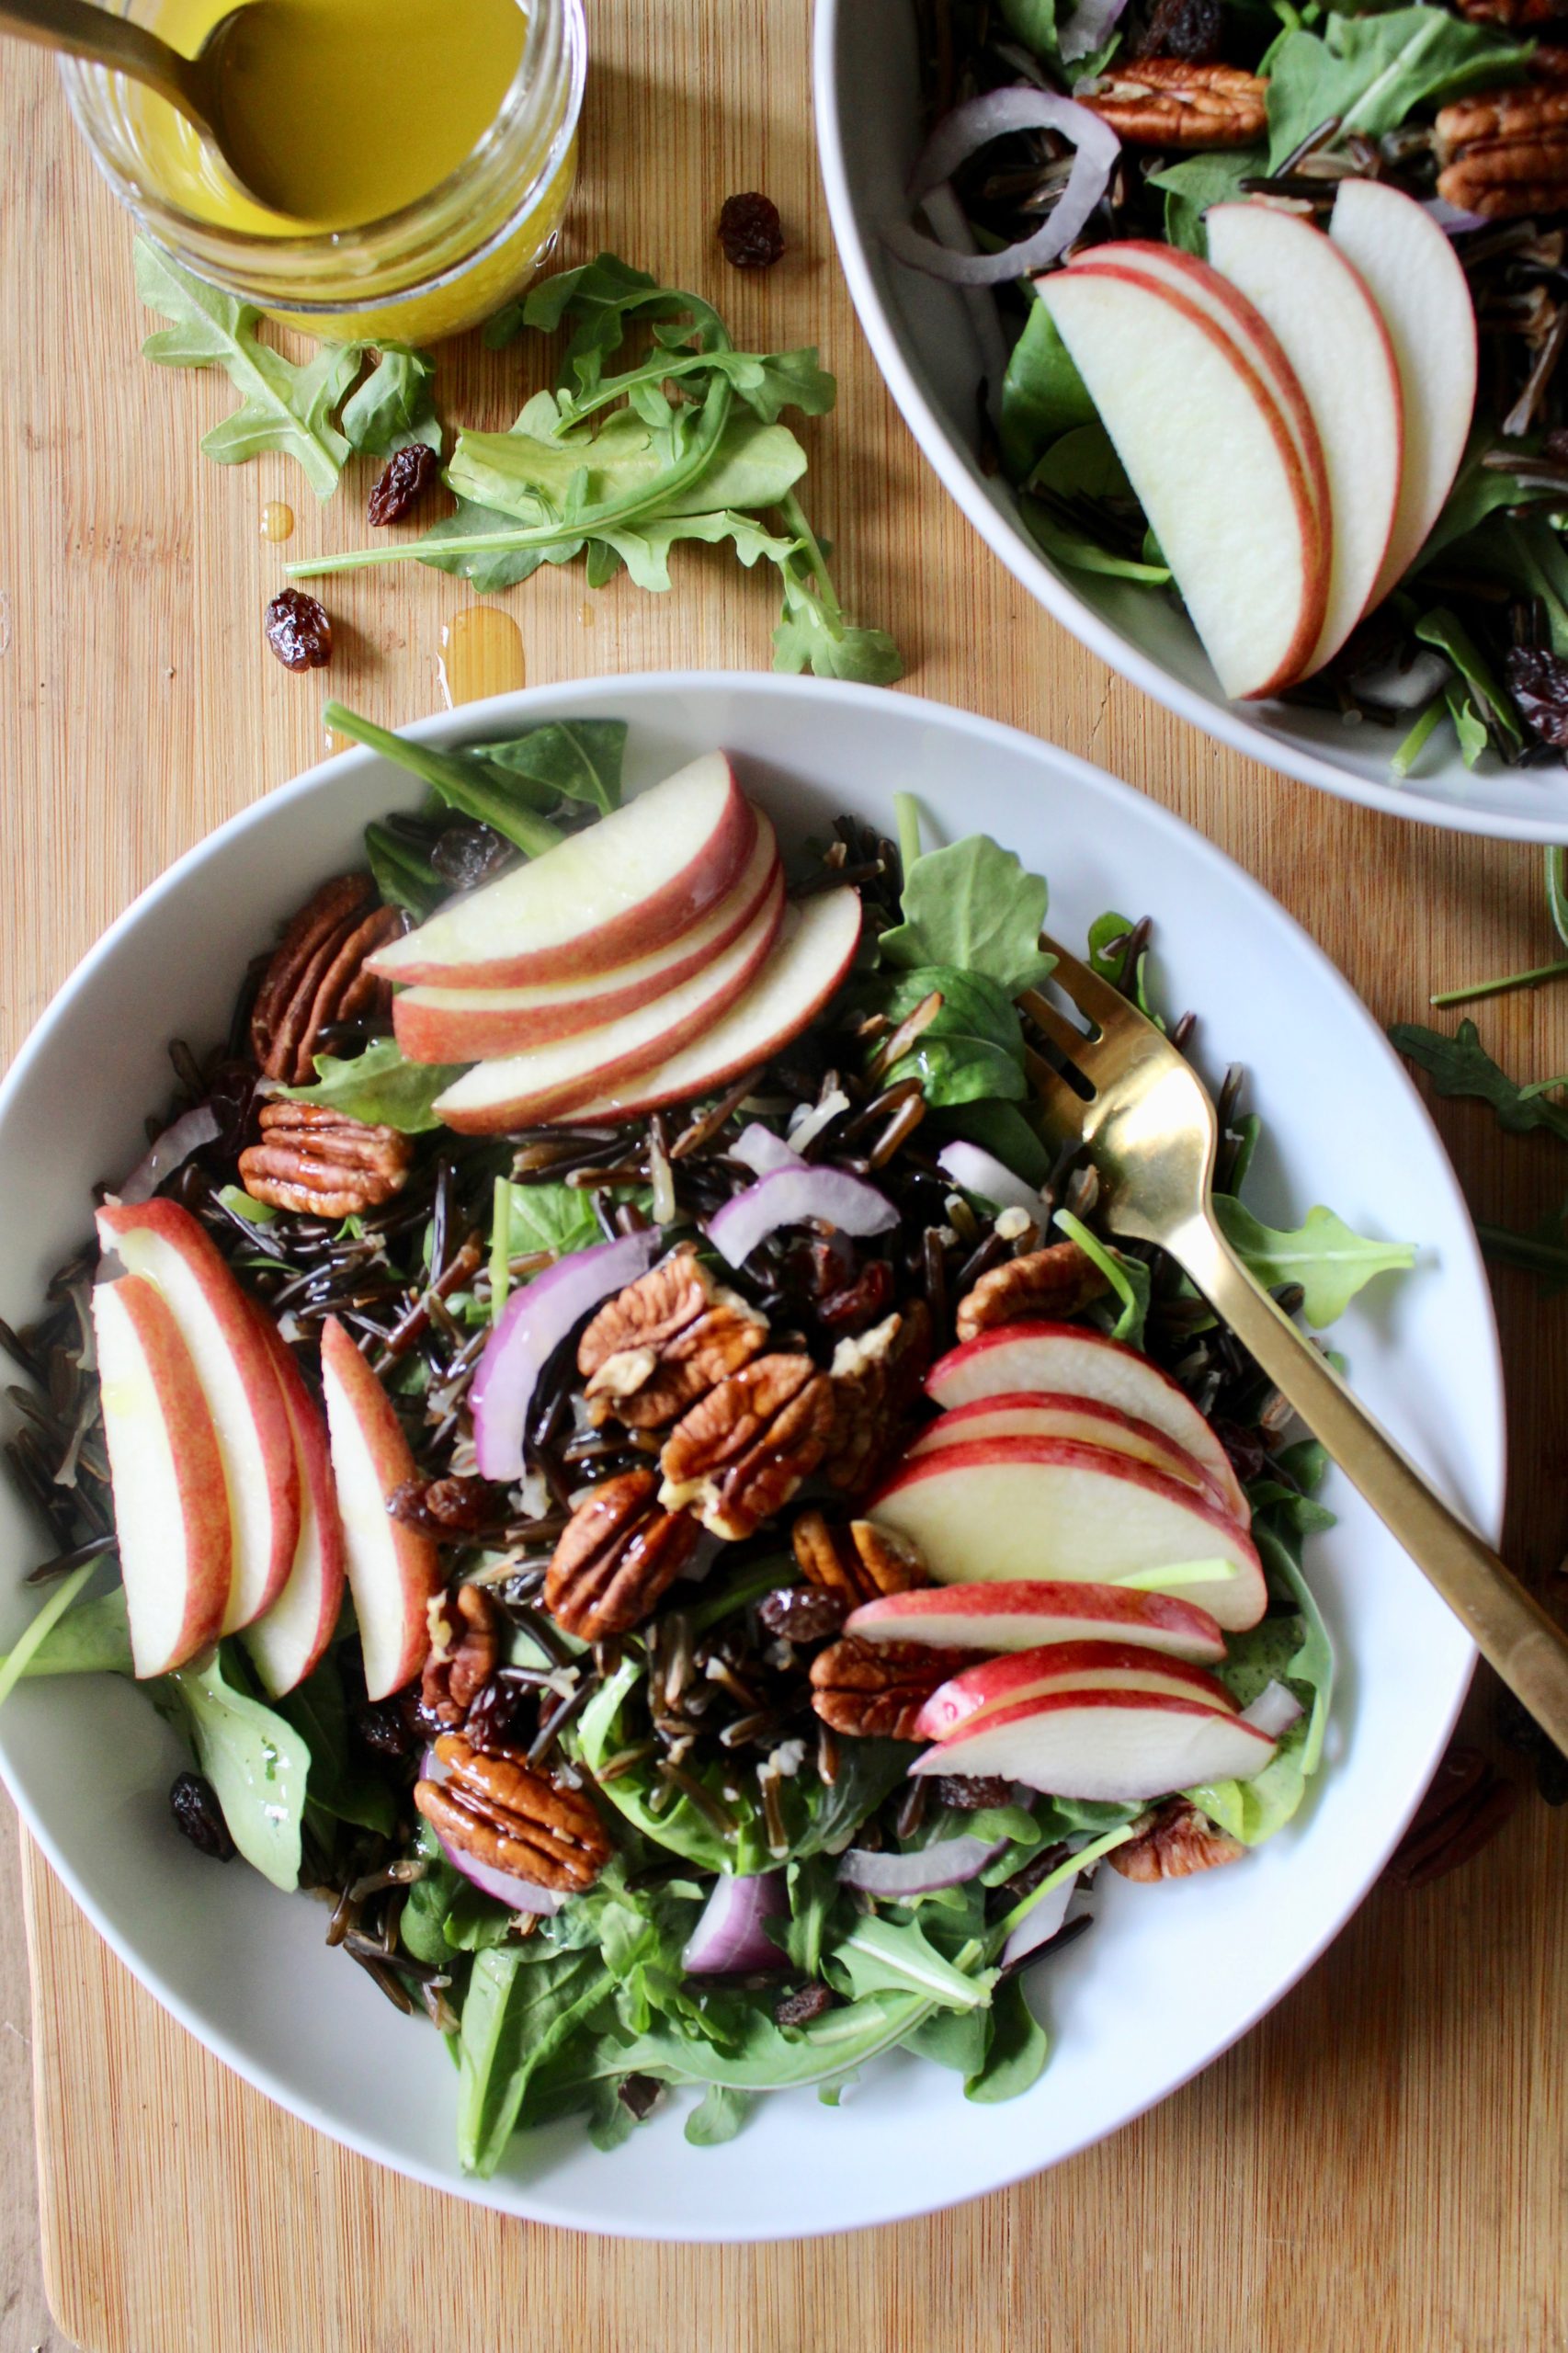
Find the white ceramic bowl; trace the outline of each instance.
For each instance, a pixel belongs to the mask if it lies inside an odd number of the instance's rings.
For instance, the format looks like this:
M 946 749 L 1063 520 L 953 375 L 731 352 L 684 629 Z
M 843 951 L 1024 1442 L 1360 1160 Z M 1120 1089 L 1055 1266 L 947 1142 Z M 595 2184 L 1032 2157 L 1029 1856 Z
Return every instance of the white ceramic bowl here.
M 1328 1767 L 1304 1815 L 1251 1860 L 1210 1878 L 1148 1890 L 1103 1874 L 1102 1918 L 1038 1983 L 1057 2049 L 1036 2089 L 1007 2107 L 968 2106 L 954 2075 L 903 2059 L 880 2066 L 836 2112 L 806 2093 L 775 2097 L 722 2153 L 692 2150 L 667 2114 L 607 2158 L 567 2126 L 522 2145 L 493 2183 L 465 2182 L 453 2158 L 454 2074 L 433 2032 L 399 2016 L 324 1942 L 320 1908 L 199 1857 L 171 1828 L 165 1797 L 178 1748 L 133 1687 L 100 1678 L 23 1684 L 0 1714 L 0 1768 L 32 1831 L 93 1922 L 151 1991 L 211 2050 L 299 2116 L 371 2157 L 455 2193 L 539 2220 L 639 2236 L 745 2240 L 867 2225 L 979 2194 L 1071 2154 L 1165 2095 L 1254 2023 L 1332 1938 L 1377 1875 L 1443 1748 L 1472 1662 L 1459 1628 L 1370 1516 L 1337 1480 L 1340 1528 L 1311 1547 L 1309 1572 L 1339 1642 L 1343 1666 Z M 1071 941 L 1107 906 L 1153 913 L 1167 1001 L 1199 1008 L 1212 1061 L 1247 1064 L 1269 1137 L 1257 1199 L 1273 1214 L 1326 1199 L 1362 1229 L 1419 1241 L 1420 1270 L 1377 1286 L 1339 1333 L 1362 1393 L 1481 1527 L 1496 1529 L 1504 1483 L 1501 1381 L 1487 1288 L 1457 1186 L 1426 1115 L 1381 1032 L 1306 935 L 1221 854 L 1148 800 L 1033 739 L 902 695 L 772 676 L 672 675 L 547 688 L 426 722 L 415 733 L 444 744 L 565 714 L 622 716 L 631 722 L 630 777 L 639 786 L 719 744 L 791 835 L 848 807 L 890 828 L 894 788 L 918 794 L 935 837 L 985 828 L 1050 876 L 1053 925 Z M 138 1158 L 143 1110 L 165 1098 L 168 1037 L 206 1044 L 221 1033 L 247 959 L 323 877 L 356 861 L 366 820 L 419 797 L 405 774 L 356 750 L 273 792 L 187 854 L 118 922 L 60 994 L 0 1087 L 0 1313 L 18 1324 L 34 1313 L 46 1275 L 89 1230 L 89 1189 Z M 0 1495 L 0 1645 L 10 1641 L 36 1601 L 17 1584 L 42 1541 L 8 1491 Z
M 1118 672 L 1193 724 L 1268 766 L 1348 800 L 1458 830 L 1546 843 L 1568 838 L 1568 773 L 1560 766 L 1512 770 L 1488 754 L 1479 772 L 1467 770 L 1456 748 L 1424 754 L 1412 779 L 1396 785 L 1387 767 L 1400 733 L 1274 701 L 1249 705 L 1225 699 L 1192 629 L 1169 599 L 1127 583 L 1055 566 L 1027 529 L 1006 478 L 983 472 L 977 459 L 977 388 L 985 370 L 968 301 L 985 302 L 892 259 L 880 239 L 886 222 L 907 217 L 903 183 L 923 141 L 915 0 L 815 0 L 814 91 L 819 153 L 835 237 L 853 298 L 877 361 L 908 425 L 951 495 L 1005 564 L 1051 614 Z

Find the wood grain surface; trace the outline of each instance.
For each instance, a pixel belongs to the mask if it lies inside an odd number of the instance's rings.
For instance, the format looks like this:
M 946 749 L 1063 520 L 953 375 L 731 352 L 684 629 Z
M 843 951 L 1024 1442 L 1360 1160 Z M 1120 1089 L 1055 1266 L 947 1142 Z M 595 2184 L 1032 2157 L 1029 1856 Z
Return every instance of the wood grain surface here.
M 5 2033 L 0 2033 L 0 2353 L 76 2344 L 100 2353 L 419 2353 L 448 2344 L 720 2353 L 1542 2353 L 1568 2343 L 1562 2230 L 1568 2002 L 1568 1824 L 1533 1800 L 1470 1868 L 1415 1897 L 1379 1890 L 1319 1967 L 1244 2044 L 1154 2113 L 1051 2177 L 941 2218 L 853 2237 L 760 2249 L 660 2249 L 528 2228 L 405 2184 L 312 2135 L 208 2057 L 132 1983 L 25 1845 L 19 1881 L 6 1855 L 5 1899 L 26 1893 L 34 1972 L 29 2020 L 17 1903 L 0 1900 Z M 286 499 L 301 518 L 289 551 L 359 542 L 365 476 L 324 509 L 280 460 L 222 472 L 198 455 L 198 435 L 231 404 L 226 383 L 142 365 L 127 227 L 74 135 L 54 79 L 32 51 L 0 56 L 0 870 L 7 878 L 0 961 L 6 1052 L 109 919 L 189 843 L 322 753 L 322 677 L 286 676 L 263 646 L 260 618 L 284 554 L 259 536 L 263 504 Z M 809 510 L 834 542 L 846 606 L 898 633 L 914 688 L 1024 726 L 1128 778 L 1237 856 L 1322 941 L 1381 1020 L 1419 1016 L 1430 989 L 1550 955 L 1537 853 L 1395 823 L 1273 778 L 1176 723 L 1044 620 L 943 496 L 880 385 L 836 269 L 812 158 L 806 0 L 589 0 L 595 64 L 568 259 L 604 246 L 715 297 L 754 348 L 817 341 L 842 386 L 837 414 L 810 426 Z M 774 609 L 770 585 L 693 549 L 664 599 L 548 570 L 512 597 L 532 681 L 669 665 L 766 666 Z M 1497 1279 L 1513 1404 L 1510 1556 L 1551 1591 L 1568 1525 L 1568 1311 L 1510 1274 Z M 471 598 L 460 585 L 413 567 L 329 585 L 339 649 L 325 684 L 385 722 L 436 708 L 440 630 Z M 1489 1216 L 1530 1222 L 1563 1192 L 1562 1147 L 1501 1136 L 1479 1106 L 1437 1107 L 1471 1199 Z M 536 349 L 488 358 L 460 346 L 442 369 L 448 416 L 502 426 L 540 377 Z M 1568 1063 L 1568 992 L 1482 1007 L 1483 1035 L 1522 1076 Z M 712 241 L 722 198 L 760 186 L 780 203 L 791 250 L 771 274 L 733 274 Z M 28 2044 L 38 2100 L 45 2310 L 29 2169 Z M 1489 1738 L 1490 1693 L 1471 1712 Z

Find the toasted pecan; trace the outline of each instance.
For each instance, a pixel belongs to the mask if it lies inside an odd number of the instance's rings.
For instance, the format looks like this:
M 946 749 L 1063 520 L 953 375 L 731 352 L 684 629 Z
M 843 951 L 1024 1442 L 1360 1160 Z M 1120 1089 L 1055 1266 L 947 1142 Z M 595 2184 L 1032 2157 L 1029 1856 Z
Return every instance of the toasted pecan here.
M 1447 201 L 1488 219 L 1520 217 L 1568 207 L 1568 91 L 1551 79 L 1539 83 L 1470 96 L 1439 109 L 1436 122 L 1438 194 Z
M 244 1189 L 254 1199 L 301 1214 L 335 1220 L 360 1213 L 392 1199 L 406 1183 L 414 1157 L 409 1137 L 388 1126 L 366 1124 L 318 1105 L 276 1100 L 264 1104 L 260 1113 L 261 1139 L 240 1154 L 239 1170 Z
M 1002 1263 L 981 1277 L 958 1304 L 956 1332 L 960 1343 L 1004 1324 L 1028 1318 L 1068 1319 L 1108 1290 L 1105 1275 L 1077 1243 L 1066 1239 Z
M 369 875 L 350 873 L 325 883 L 290 922 L 267 968 L 252 1012 L 250 1044 L 265 1075 L 296 1086 L 309 1082 L 320 1033 L 333 1024 L 357 1019 L 386 1006 L 390 991 L 367 968 L 368 959 L 404 928 L 399 911 L 381 904 Z
M 729 1540 L 742 1540 L 785 1506 L 822 1461 L 832 1432 L 835 1394 L 828 1380 L 805 1355 L 772 1354 L 756 1358 L 692 1406 L 671 1433 L 663 1449 L 661 1500 L 670 1508 L 689 1507 L 711 1532 Z
M 1210 1822 L 1193 1803 L 1180 1798 L 1172 1800 L 1141 1818 L 1131 1840 L 1110 1851 L 1108 1859 L 1118 1872 L 1131 1880 L 1146 1882 L 1185 1877 L 1242 1859 L 1246 1850 L 1243 1844 Z
M 445 1780 L 420 1779 L 414 1791 L 415 1807 L 444 1840 L 491 1867 L 559 1893 L 577 1893 L 591 1884 L 608 1858 L 610 1846 L 593 1805 L 583 1792 L 562 1785 L 512 1752 L 483 1752 L 455 1732 L 437 1739 L 434 1754 L 446 1773 Z
M 1229 66 L 1173 57 L 1147 57 L 1124 67 L 1117 66 L 1074 91 L 1075 99 L 1108 123 L 1126 143 L 1137 146 L 1213 149 L 1247 147 L 1263 138 L 1267 125 L 1267 83 L 1256 75 Z
M 556 1545 L 544 1588 L 545 1605 L 566 1632 L 591 1643 L 635 1628 L 651 1614 L 692 1554 L 699 1534 L 698 1524 L 685 1511 L 668 1512 L 658 1504 L 658 1476 L 651 1470 L 636 1470 L 602 1482 L 579 1504 Z
M 500 1620 L 495 1605 L 483 1587 L 466 1582 L 450 1597 L 444 1627 L 446 1639 L 433 1650 L 422 1672 L 420 1700 L 426 1714 L 448 1727 L 461 1725 L 474 1699 L 494 1671 L 500 1656 Z
M 908 1540 L 863 1518 L 833 1527 L 819 1508 L 801 1513 L 791 1530 L 791 1546 L 801 1572 L 812 1586 L 842 1597 L 851 1608 L 885 1595 L 905 1591 L 928 1582 L 928 1574 L 916 1549 Z
M 823 1465 L 824 1477 L 842 1494 L 865 1490 L 902 1441 L 907 1419 L 931 1354 L 931 1319 L 925 1301 L 916 1299 L 867 1333 L 840 1340 L 832 1360 L 833 1434 Z
M 810 1671 L 813 1711 L 833 1730 L 846 1735 L 916 1740 L 915 1721 L 924 1703 L 939 1684 L 973 1661 L 973 1654 L 914 1643 L 870 1643 L 846 1636 L 814 1657 Z
M 579 1343 L 578 1365 L 596 1421 L 614 1415 L 631 1427 L 642 1429 L 666 1426 L 761 1351 L 767 1339 L 767 1321 L 734 1292 L 718 1285 L 688 1243 L 610 1299 L 591 1320 Z

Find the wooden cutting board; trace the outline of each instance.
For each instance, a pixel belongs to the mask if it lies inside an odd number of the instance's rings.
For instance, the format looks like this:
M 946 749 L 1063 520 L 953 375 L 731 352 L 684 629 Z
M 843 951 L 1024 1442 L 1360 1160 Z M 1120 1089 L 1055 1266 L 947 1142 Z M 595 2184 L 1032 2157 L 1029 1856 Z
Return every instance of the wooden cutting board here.
M 8 2196 L 0 2201 L 2 2353 L 76 2344 L 104 2353 L 427 2353 L 435 2345 L 568 2344 L 575 2353 L 835 2353 L 848 2346 L 903 2353 L 1286 2353 L 1303 2344 L 1365 2353 L 1547 2353 L 1568 2327 L 1561 2213 L 1568 2024 L 1568 1826 L 1533 1800 L 1479 1861 L 1418 1897 L 1379 1891 L 1320 1966 L 1244 2044 L 1153 2114 L 1053 2175 L 945 2217 L 853 2237 L 758 2249 L 661 2249 L 522 2226 L 411 2186 L 315 2137 L 215 2063 L 132 1983 L 24 1842 L 43 2270 L 59 2332 L 42 2309 L 28 2175 L 27 2010 L 9 1904 L 0 2070 Z M 298 510 L 290 551 L 359 543 L 365 479 L 324 510 L 280 460 L 222 472 L 198 455 L 198 435 L 230 404 L 226 384 L 142 366 L 127 228 L 71 131 L 54 79 L 31 52 L 7 51 L 0 66 L 6 201 L 0 209 L 0 870 L 8 877 L 0 995 L 8 1051 L 104 925 L 183 847 L 321 753 L 321 678 L 287 676 L 263 647 L 260 617 L 282 557 L 258 532 L 269 499 Z M 1119 681 L 1039 613 L 946 500 L 879 384 L 836 268 L 813 164 L 806 0 L 589 0 L 595 66 L 567 259 L 603 246 L 716 297 L 754 348 L 818 342 L 842 386 L 837 414 L 809 427 L 808 508 L 832 540 L 846 606 L 897 632 L 916 689 L 1025 726 L 1127 777 L 1237 855 L 1309 926 L 1383 1020 L 1418 1015 L 1431 988 L 1550 956 L 1536 853 L 1399 824 L 1278 780 L 1185 729 Z M 669 665 L 765 666 L 774 610 L 770 585 L 699 549 L 678 556 L 674 593 L 585 592 L 579 572 L 546 572 L 507 600 L 532 681 Z M 1514 1400 L 1512 1556 L 1550 1585 L 1568 1523 L 1566 1314 L 1512 1275 L 1498 1286 Z M 441 631 L 474 601 L 461 586 L 414 567 L 332 584 L 335 692 L 391 723 L 437 708 Z M 1471 1195 L 1490 1215 L 1527 1224 L 1562 1194 L 1560 1148 L 1501 1137 L 1478 1106 L 1437 1107 Z M 539 380 L 533 350 L 487 358 L 464 346 L 442 363 L 447 415 L 502 426 Z M 1511 1068 L 1544 1074 L 1568 1061 L 1568 994 L 1483 1007 L 1483 1032 Z M 712 238 L 722 197 L 758 187 L 781 205 L 791 250 L 771 274 L 733 274 Z

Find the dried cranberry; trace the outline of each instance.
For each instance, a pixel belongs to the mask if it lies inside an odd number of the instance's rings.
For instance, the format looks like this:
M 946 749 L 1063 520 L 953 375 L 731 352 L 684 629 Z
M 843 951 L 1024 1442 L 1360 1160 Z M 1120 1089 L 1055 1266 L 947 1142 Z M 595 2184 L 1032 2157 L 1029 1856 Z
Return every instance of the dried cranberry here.
M 836 1998 L 831 1988 L 821 1981 L 812 1981 L 778 2001 L 775 2008 L 776 2022 L 781 2027 L 803 2026 L 815 2019 L 835 2005 Z
M 421 1737 L 412 1717 L 412 1694 L 399 1693 L 375 1703 L 361 1699 L 353 1712 L 354 1729 L 361 1744 L 376 1755 L 394 1761 L 409 1754 Z
M 325 610 L 319 600 L 292 586 L 275 595 L 266 608 L 266 635 L 278 660 L 294 673 L 328 665 L 332 651 L 332 627 Z
M 493 878 L 515 855 L 512 845 L 488 826 L 478 823 L 455 824 L 445 828 L 430 850 L 430 861 L 439 875 L 460 890 L 471 889 Z
M 1010 1801 L 1012 1786 L 1005 1776 L 934 1776 L 934 1794 L 938 1804 L 959 1811 L 972 1811 L 1006 1804 Z
M 892 1302 L 893 1289 L 892 1268 L 884 1259 L 870 1259 L 854 1282 L 834 1290 L 819 1302 L 816 1312 L 819 1322 L 830 1329 L 846 1331 L 861 1330 L 882 1318 Z
M 514 1682 L 504 1669 L 486 1681 L 471 1703 L 463 1728 L 464 1735 L 476 1749 L 491 1754 L 505 1752 L 519 1745 L 526 1747 L 534 1733 L 538 1698 L 533 1687 Z
M 1568 748 L 1568 661 L 1542 650 L 1517 646 L 1507 652 L 1505 667 L 1508 687 L 1523 716 L 1541 741 L 1560 748 Z
M 384 527 L 402 520 L 437 480 L 437 461 L 435 452 L 423 443 L 415 443 L 393 453 L 369 495 L 367 518 L 371 527 Z
M 623 2079 L 618 2088 L 618 2098 L 638 2122 L 644 2120 L 664 2096 L 665 2086 L 655 2078 L 641 2074 L 631 2074 Z
M 765 268 L 778 262 L 786 248 L 778 208 L 767 196 L 756 191 L 735 194 L 725 200 L 719 216 L 718 235 L 726 257 L 733 266 L 742 268 Z
M 767 1631 L 796 1643 L 811 1643 L 826 1639 L 839 1632 L 848 1610 L 844 1596 L 809 1586 L 785 1586 L 767 1594 L 758 1605 L 758 1618 Z
M 169 1790 L 170 1810 L 180 1831 L 201 1853 L 223 1862 L 233 1859 L 236 1850 L 212 1785 L 194 1771 L 184 1771 L 176 1777 Z
M 1223 17 L 1221 0 L 1157 0 L 1137 54 L 1146 57 L 1166 57 L 1190 63 L 1215 63 L 1221 57 Z

